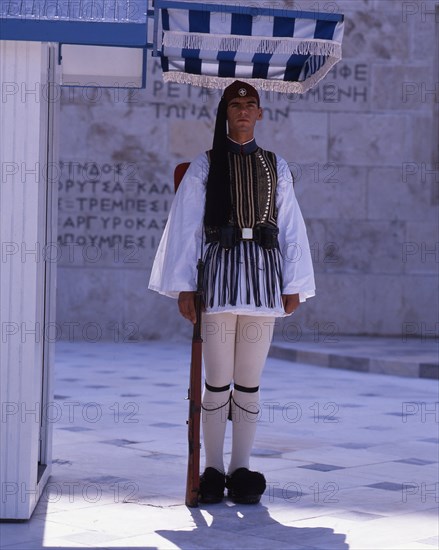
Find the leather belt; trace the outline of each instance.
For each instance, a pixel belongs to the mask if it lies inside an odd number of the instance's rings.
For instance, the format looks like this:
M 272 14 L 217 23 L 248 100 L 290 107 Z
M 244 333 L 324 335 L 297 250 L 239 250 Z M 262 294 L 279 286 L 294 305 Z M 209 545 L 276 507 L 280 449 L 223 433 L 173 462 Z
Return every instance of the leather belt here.
M 241 241 L 254 241 L 262 247 L 266 249 L 276 248 L 278 245 L 278 233 L 279 231 L 277 227 L 262 225 L 257 225 L 252 228 L 241 228 L 231 225 L 218 228 L 206 228 L 206 243 L 217 242 L 224 248 L 228 249 L 232 248 Z

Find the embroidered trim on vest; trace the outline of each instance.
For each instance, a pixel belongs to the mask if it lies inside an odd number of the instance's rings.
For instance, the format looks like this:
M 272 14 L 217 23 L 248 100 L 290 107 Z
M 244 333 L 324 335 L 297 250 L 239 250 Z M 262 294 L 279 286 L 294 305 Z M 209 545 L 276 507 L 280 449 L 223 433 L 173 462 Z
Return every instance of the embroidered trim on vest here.
M 233 222 L 240 228 L 247 227 L 251 228 L 260 223 L 266 223 L 276 227 L 277 214 L 275 202 L 277 178 L 276 159 L 274 154 L 258 148 L 255 153 L 248 155 L 229 154 L 229 160 L 231 181 Z

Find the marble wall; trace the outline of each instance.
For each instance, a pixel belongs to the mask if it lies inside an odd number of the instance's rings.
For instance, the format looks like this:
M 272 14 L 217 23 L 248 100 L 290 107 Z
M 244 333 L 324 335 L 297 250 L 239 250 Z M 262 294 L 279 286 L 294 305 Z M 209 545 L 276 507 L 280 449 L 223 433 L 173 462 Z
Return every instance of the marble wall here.
M 277 331 L 293 339 L 309 333 L 315 339 L 328 339 L 344 334 L 396 335 L 429 337 L 437 333 L 438 278 L 439 152 L 439 10 L 434 13 L 436 1 L 404 2 L 393 0 L 342 0 L 326 3 L 347 14 L 343 59 L 317 88 L 302 97 L 263 93 L 264 119 L 257 128 L 258 144 L 285 157 L 295 177 L 295 187 L 308 228 L 317 280 L 317 294 L 293 316 L 278 324 Z M 174 166 L 211 146 L 215 111 L 221 92 L 162 82 L 158 61 L 149 57 L 147 88 L 143 90 L 64 89 L 62 98 L 59 200 L 58 294 L 58 331 L 62 339 L 133 341 L 190 335 L 190 326 L 177 315 L 176 302 L 146 290 L 152 261 L 173 198 L 172 177 Z M 310 7 L 310 1 L 295 2 L 301 8 Z M 292 2 L 271 2 L 278 5 Z

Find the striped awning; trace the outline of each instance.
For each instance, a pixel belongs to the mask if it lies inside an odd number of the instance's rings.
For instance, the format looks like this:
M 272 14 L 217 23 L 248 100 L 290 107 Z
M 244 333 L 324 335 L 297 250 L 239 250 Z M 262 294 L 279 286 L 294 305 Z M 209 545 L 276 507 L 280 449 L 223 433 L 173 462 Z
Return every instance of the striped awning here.
M 251 6 L 189 2 L 179 2 L 156 0 L 155 7 L 161 9 L 163 36 L 161 55 L 164 80 L 216 88 L 222 88 L 237 79 L 246 81 L 260 89 L 288 93 L 303 93 L 315 86 L 341 58 L 341 49 L 344 27 L 343 14 L 309 12 L 264 8 Z

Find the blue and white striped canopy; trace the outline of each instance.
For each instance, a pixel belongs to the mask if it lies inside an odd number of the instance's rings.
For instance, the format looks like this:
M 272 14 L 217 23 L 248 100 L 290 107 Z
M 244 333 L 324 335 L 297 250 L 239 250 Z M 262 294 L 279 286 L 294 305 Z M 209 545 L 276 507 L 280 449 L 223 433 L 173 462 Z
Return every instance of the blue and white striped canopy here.
M 220 89 L 238 79 L 246 81 L 260 89 L 288 93 L 303 93 L 315 86 L 341 58 L 341 48 L 344 26 L 343 14 L 309 12 L 226 5 L 199 4 L 195 2 L 178 2 L 159 0 L 155 4 L 161 11 L 163 32 L 162 55 L 162 68 L 165 81 L 185 83 Z

